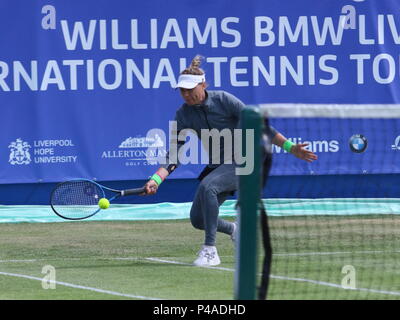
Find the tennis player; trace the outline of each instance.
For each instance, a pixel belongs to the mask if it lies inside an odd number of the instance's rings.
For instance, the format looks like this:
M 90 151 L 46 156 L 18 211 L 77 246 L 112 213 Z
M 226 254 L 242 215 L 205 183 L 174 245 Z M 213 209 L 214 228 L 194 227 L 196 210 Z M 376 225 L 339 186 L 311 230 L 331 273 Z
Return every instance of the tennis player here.
M 216 236 L 218 231 L 231 236 L 235 242 L 237 226 L 236 222 L 232 223 L 219 218 L 219 207 L 238 187 L 238 181 L 235 173 L 234 150 L 224 150 L 224 144 L 220 143 L 219 155 L 211 154 L 215 151 L 209 143 L 209 163 L 199 176 L 200 183 L 194 197 L 190 213 L 190 219 L 194 228 L 205 230 L 205 240 L 193 264 L 197 266 L 215 266 L 221 264 L 216 247 Z M 181 72 L 176 88 L 180 88 L 180 93 L 184 101 L 183 105 L 177 110 L 175 117 L 178 133 L 184 129 L 193 129 L 201 140 L 201 129 L 233 130 L 239 127 L 239 119 L 241 110 L 245 107 L 244 103 L 228 92 L 207 90 L 207 84 L 204 71 L 200 67 L 202 56 L 196 56 L 192 61 L 190 66 Z M 273 128 L 271 128 L 270 138 L 273 144 L 283 148 L 300 159 L 311 162 L 317 159 L 316 155 L 305 148 L 308 144 L 293 144 Z M 172 147 L 167 156 L 167 164 L 161 166 L 145 185 L 146 194 L 150 195 L 156 193 L 160 185 L 179 165 L 179 158 L 171 155 Z M 178 141 L 176 151 L 186 142 Z M 226 154 L 231 155 L 231 159 L 226 159 Z

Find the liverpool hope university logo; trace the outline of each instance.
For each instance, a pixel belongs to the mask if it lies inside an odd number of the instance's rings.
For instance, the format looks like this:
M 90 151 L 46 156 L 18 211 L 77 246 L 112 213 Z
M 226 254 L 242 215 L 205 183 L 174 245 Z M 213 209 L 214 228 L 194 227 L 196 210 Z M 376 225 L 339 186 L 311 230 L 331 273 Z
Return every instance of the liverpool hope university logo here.
M 29 164 L 31 161 L 31 156 L 29 150 L 31 147 L 28 143 L 23 141 L 23 140 L 19 138 L 15 141 L 10 143 L 9 147 L 10 149 L 9 163 L 13 165 Z

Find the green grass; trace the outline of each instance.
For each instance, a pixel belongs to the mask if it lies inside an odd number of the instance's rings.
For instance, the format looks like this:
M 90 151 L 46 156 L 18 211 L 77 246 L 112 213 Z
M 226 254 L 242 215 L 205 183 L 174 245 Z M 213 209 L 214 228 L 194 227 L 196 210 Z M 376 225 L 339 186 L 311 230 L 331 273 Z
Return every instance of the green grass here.
M 400 293 L 400 240 L 398 235 L 400 228 L 400 217 L 396 215 L 355 215 L 353 216 L 306 216 L 273 218 L 269 219 L 269 224 L 272 231 L 273 257 L 272 274 L 290 278 L 300 278 L 292 281 L 272 279 L 270 287 L 272 299 L 400 299 Z M 348 271 L 342 270 L 344 266 L 352 266 L 354 270 L 354 277 L 357 290 L 346 290 L 341 287 L 342 282 Z M 313 284 L 300 279 L 323 281 L 328 284 Z M 336 288 L 331 285 L 337 284 L 341 288 Z
M 133 221 L 38 223 L 0 224 L 0 299 L 125 299 L 146 298 L 204 300 L 233 299 L 234 267 L 234 248 L 229 236 L 219 233 L 217 246 L 224 270 L 190 266 L 203 240 L 203 232 L 193 228 L 188 220 L 170 220 L 166 221 Z M 399 299 L 400 295 L 399 249 L 399 219 L 395 216 L 373 216 L 329 217 L 320 216 L 316 217 L 270 218 L 274 251 L 271 281 L 269 299 Z M 342 267 L 351 264 L 356 270 L 356 290 L 346 290 L 340 287 L 343 278 Z M 42 289 L 42 280 L 45 276 L 41 269 L 47 265 L 53 266 L 56 271 L 56 289 Z M 22 276 L 36 277 L 28 280 Z M 260 254 L 259 263 L 263 260 Z
M 44 265 L 52 265 L 56 271 L 56 281 L 121 293 L 120 297 L 82 289 L 71 288 L 56 284 L 56 289 L 42 289 L 42 281 L 14 277 L 0 274 L 0 299 L 130 299 L 122 294 L 164 299 L 233 299 L 233 272 L 193 267 L 189 265 L 177 265 L 148 260 L 150 257 L 190 263 L 194 260 L 203 240 L 203 233 L 194 229 L 187 220 L 125 222 L 75 222 L 36 224 L 0 224 L 0 272 L 32 276 L 42 279 L 45 275 L 41 273 Z M 225 267 L 233 268 L 234 247 L 228 235 L 219 235 L 219 253 Z

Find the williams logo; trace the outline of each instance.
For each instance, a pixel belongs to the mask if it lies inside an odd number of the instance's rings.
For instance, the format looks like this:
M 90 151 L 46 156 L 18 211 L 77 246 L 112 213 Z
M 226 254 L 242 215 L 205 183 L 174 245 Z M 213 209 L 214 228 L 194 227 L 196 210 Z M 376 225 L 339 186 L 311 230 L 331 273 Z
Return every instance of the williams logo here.
M 335 153 L 339 151 L 339 141 L 335 140 L 319 140 L 307 141 L 303 141 L 301 137 L 297 137 L 299 138 L 289 138 L 287 139 L 295 144 L 307 143 L 309 145 L 304 149 L 306 149 L 313 152 L 324 153 Z M 281 148 L 275 145 L 272 145 L 272 151 L 279 154 L 280 153 L 288 153 L 285 151 Z
M 29 150 L 31 147 L 28 143 L 23 141 L 23 140 L 19 138 L 15 141 L 10 143 L 9 147 L 10 149 L 9 163 L 13 165 L 17 165 L 28 164 L 31 162 L 31 156 Z
M 349 144 L 351 151 L 355 152 L 356 153 L 360 153 L 364 152 L 367 148 L 368 143 L 366 138 L 363 135 L 359 134 L 354 134 L 349 140 Z

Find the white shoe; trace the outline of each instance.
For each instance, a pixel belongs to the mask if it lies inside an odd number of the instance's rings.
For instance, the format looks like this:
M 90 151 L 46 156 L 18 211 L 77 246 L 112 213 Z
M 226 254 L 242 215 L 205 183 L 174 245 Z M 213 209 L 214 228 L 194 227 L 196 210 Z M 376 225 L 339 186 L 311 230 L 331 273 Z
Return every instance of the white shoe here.
M 239 228 L 238 227 L 238 222 L 236 221 L 234 222 L 233 223 L 233 231 L 231 235 L 231 239 L 234 244 L 236 244 L 238 233 Z
M 221 262 L 217 252 L 217 250 L 215 246 L 209 246 L 203 245 L 201 249 L 198 253 L 198 258 L 192 263 L 196 266 L 215 266 L 220 264 Z

